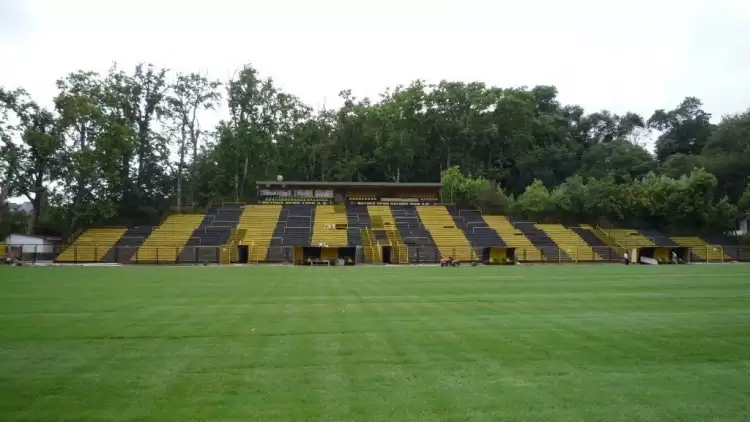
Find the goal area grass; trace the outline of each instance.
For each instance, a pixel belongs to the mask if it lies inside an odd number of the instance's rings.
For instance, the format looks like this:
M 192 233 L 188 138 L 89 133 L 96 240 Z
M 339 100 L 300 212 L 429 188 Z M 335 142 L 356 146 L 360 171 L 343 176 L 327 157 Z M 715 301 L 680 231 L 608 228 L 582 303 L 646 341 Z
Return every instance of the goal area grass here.
M 524 265 L 509 267 L 354 267 L 332 268 L 286 267 L 0 267 L 0 420 L 138 420 L 377 421 L 622 420 L 748 420 L 750 408 L 750 265 L 623 266 L 619 265 Z

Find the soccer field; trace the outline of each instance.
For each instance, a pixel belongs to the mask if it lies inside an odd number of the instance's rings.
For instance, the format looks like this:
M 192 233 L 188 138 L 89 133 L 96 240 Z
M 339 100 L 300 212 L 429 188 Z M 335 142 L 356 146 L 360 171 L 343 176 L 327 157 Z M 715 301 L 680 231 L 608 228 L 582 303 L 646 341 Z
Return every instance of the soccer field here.
M 46 268 L 0 268 L 0 420 L 259 420 L 379 421 L 504 420 L 655 420 L 748 420 L 750 409 L 750 265 L 643 266 L 546 266 L 502 267 L 283 268 L 279 267 L 219 268 L 202 267 Z

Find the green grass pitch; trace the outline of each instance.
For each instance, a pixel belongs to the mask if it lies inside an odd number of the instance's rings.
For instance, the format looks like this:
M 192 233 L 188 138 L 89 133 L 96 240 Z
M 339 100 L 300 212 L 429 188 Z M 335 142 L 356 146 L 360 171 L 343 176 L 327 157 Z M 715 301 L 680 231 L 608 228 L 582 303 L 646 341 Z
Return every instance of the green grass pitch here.
M 174 420 L 461 421 L 697 420 L 748 420 L 750 416 L 750 265 L 646 266 L 547 266 L 502 267 L 282 268 L 127 267 L 123 268 L 0 268 L 0 420 L 93 420 Z

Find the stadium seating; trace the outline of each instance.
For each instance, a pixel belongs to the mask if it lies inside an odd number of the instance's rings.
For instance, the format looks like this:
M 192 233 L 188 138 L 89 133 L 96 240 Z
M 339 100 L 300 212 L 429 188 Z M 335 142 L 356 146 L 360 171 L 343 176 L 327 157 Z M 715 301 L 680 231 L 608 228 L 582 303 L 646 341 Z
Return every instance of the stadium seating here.
M 457 228 L 452 216 L 445 207 L 446 206 L 418 206 L 417 211 L 420 219 L 425 228 L 429 231 L 434 242 L 440 252 L 441 257 L 444 258 L 451 256 L 460 261 L 472 261 L 480 259 L 481 255 L 477 256 L 463 232 L 463 231 Z
M 599 235 L 595 232 L 595 229 L 587 225 L 582 225 L 578 227 L 571 227 L 572 230 L 591 247 L 596 251 L 603 260 L 612 261 L 618 261 L 621 259 L 624 249 L 613 246 L 606 242 L 603 234 Z
M 236 247 L 247 244 L 250 262 L 290 262 L 297 246 L 315 246 L 321 243 L 334 247 L 359 246 L 358 255 L 366 263 L 382 263 L 386 257 L 393 264 L 436 262 L 442 257 L 453 256 L 462 261 L 486 259 L 488 248 L 515 247 L 517 260 L 530 262 L 541 261 L 561 262 L 576 261 L 620 261 L 623 251 L 646 247 L 687 247 L 691 249 L 693 262 L 722 262 L 732 260 L 750 260 L 750 250 L 713 245 L 730 245 L 731 241 L 722 239 L 710 242 L 698 237 L 669 237 L 655 229 L 601 229 L 585 225 L 575 227 L 519 221 L 515 222 L 508 217 L 482 215 L 480 211 L 441 205 L 413 205 L 410 198 L 405 198 L 406 203 L 397 200 L 387 205 L 352 203 L 334 205 L 308 204 L 271 204 L 253 205 L 227 204 L 209 209 L 205 215 L 171 215 L 159 227 L 141 226 L 129 228 L 97 228 L 87 230 L 57 257 L 57 262 L 118 262 L 123 263 L 236 262 L 242 251 Z M 4 245 L 0 244 L 0 254 L 5 252 Z M 364 194 L 360 199 L 372 199 Z M 491 253 L 503 251 L 494 248 Z
M 678 245 L 670 238 L 658 230 L 654 229 L 639 229 L 638 232 L 640 234 L 644 237 L 650 240 L 654 245 L 659 246 L 673 247 Z
M 670 239 L 680 246 L 685 247 L 689 247 L 690 251 L 693 255 L 693 261 L 708 262 L 722 262 L 730 260 L 730 257 L 719 247 L 707 243 L 702 239 L 698 237 L 673 237 Z
M 398 229 L 390 206 L 378 205 L 368 205 L 367 210 L 372 222 L 372 227 L 375 232 L 374 235 L 376 240 L 380 237 L 379 245 L 391 245 L 391 263 L 409 263 L 409 257 L 408 248 Z M 377 253 L 382 261 L 382 250 Z
M 317 245 L 321 243 L 327 246 L 336 247 L 347 246 L 348 242 L 347 233 L 347 218 L 346 213 L 338 210 L 332 205 L 318 205 L 315 211 L 315 215 L 312 238 L 312 244 Z
M 291 247 L 298 246 L 311 246 L 312 229 L 315 218 L 316 210 L 316 206 L 308 204 L 287 204 L 282 206 L 272 238 L 268 255 L 268 260 L 273 262 L 286 261 L 290 261 L 293 256 Z
M 496 231 L 490 228 L 482 216 L 481 212 L 477 210 L 460 210 L 454 206 L 446 206 L 446 208 L 451 215 L 457 227 L 463 230 L 464 234 L 474 248 L 475 252 L 479 257 L 483 256 L 483 250 L 488 247 L 499 247 L 506 246 L 506 244 Z
M 227 243 L 231 234 L 237 225 L 240 217 L 244 210 L 244 206 L 239 204 L 226 204 L 222 206 L 212 207 L 207 213 L 198 227 L 194 230 L 180 254 L 179 260 L 182 262 L 211 262 L 215 263 L 220 261 L 220 246 Z
M 524 261 L 535 262 L 542 261 L 542 257 L 541 253 L 523 233 L 511 224 L 509 220 L 504 216 L 489 216 L 485 215 L 484 218 L 489 227 L 496 231 L 508 246 L 516 249 L 516 258 L 520 261 Z
M 138 249 L 150 235 L 154 228 L 153 226 L 135 226 L 137 227 L 128 228 L 124 234 L 103 258 L 102 261 L 107 262 L 112 262 L 125 263 L 129 262 Z
M 99 262 L 126 232 L 126 228 L 122 227 L 116 227 L 112 228 L 96 228 L 88 229 L 82 234 L 56 258 L 55 262 Z
M 247 205 L 240 216 L 236 228 L 234 241 L 239 240 L 238 244 L 249 246 L 249 261 L 254 262 L 265 261 L 268 253 L 268 249 L 278 222 L 282 208 L 281 205 L 266 204 L 262 205 Z M 244 236 L 239 238 L 240 234 Z
M 571 257 L 543 231 L 537 228 L 534 223 L 524 221 L 514 222 L 514 226 L 520 230 L 532 243 L 536 248 L 540 250 L 545 261 L 556 262 L 568 262 L 572 261 Z
M 634 229 L 608 229 L 607 233 L 618 245 L 623 247 L 629 251 L 635 248 L 655 246 L 654 242 L 649 239 L 636 230 Z
M 548 237 L 574 261 L 598 261 L 604 258 L 598 253 L 582 238 L 574 231 L 559 224 L 535 224 L 536 228 L 546 233 Z
M 204 214 L 176 214 L 168 217 L 161 225 L 154 229 L 150 235 L 138 249 L 135 255 L 131 258 L 131 262 L 148 263 L 174 263 L 178 262 L 178 257 L 194 230 L 200 225 L 204 217 Z

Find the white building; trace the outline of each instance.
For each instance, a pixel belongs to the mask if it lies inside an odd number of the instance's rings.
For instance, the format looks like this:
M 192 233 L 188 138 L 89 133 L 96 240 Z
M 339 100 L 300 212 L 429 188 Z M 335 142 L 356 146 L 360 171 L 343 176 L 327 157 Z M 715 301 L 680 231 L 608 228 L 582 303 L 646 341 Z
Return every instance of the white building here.
M 6 245 L 10 251 L 21 252 L 23 256 L 23 260 L 49 260 L 53 259 L 57 252 L 56 247 L 61 243 L 61 239 L 57 237 L 29 235 L 21 234 L 11 234 L 5 240 Z

